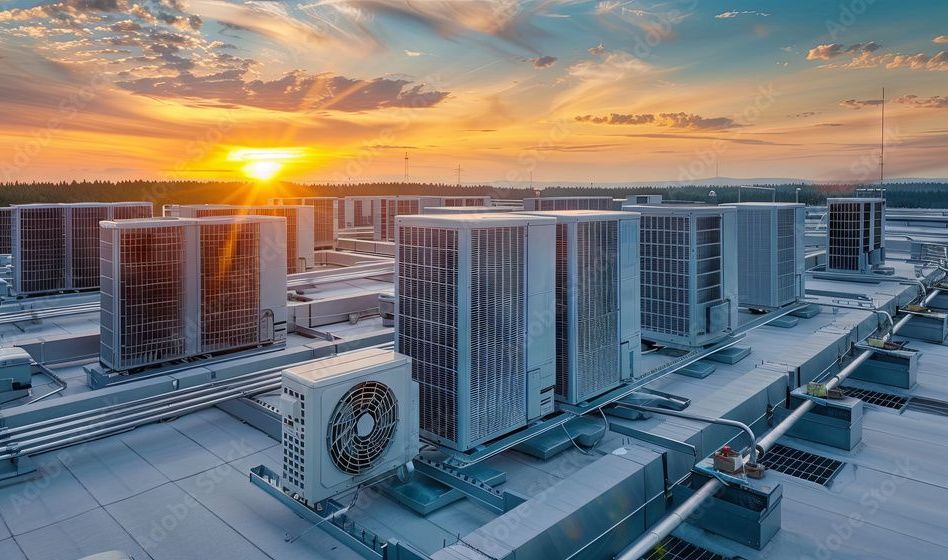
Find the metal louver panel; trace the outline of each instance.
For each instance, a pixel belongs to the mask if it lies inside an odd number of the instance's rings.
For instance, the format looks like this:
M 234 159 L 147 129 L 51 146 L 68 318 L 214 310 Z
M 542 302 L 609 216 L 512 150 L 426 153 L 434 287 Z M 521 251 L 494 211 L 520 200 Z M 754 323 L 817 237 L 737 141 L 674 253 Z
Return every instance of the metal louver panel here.
M 108 219 L 109 209 L 105 206 L 90 206 L 68 208 L 68 227 L 71 288 L 76 289 L 93 289 L 99 287 L 99 222 Z
M 232 223 L 228 224 L 201 224 L 200 231 L 201 271 L 200 308 L 201 327 L 200 334 L 202 352 L 211 352 L 256 344 L 260 336 L 260 229 L 258 223 Z
M 457 414 L 458 408 L 458 293 L 458 232 L 451 229 L 420 227 L 402 227 L 397 248 L 399 265 L 398 291 L 398 352 L 412 357 L 412 376 L 419 384 L 421 408 L 420 413 L 420 426 L 425 431 L 454 442 L 458 437 Z
M 521 425 L 526 416 L 525 335 L 525 278 L 524 274 L 525 242 L 523 227 L 473 228 L 471 243 L 471 381 L 470 394 L 471 401 L 470 436 L 471 440 L 479 440 L 508 432 L 513 427 Z
M 61 206 L 15 207 L 14 214 L 13 251 L 15 268 L 14 273 L 14 286 L 17 292 L 25 294 L 61 291 L 67 288 L 66 237 L 65 207 Z
M 679 336 L 687 336 L 690 331 L 690 274 L 691 258 L 690 251 L 691 221 L 685 217 L 642 214 L 641 223 L 641 321 L 643 330 Z
M 777 211 L 777 225 L 776 229 L 777 249 L 777 268 L 776 272 L 777 290 L 777 305 L 784 305 L 797 300 L 799 296 L 797 288 L 797 268 L 796 257 L 797 253 L 796 224 L 796 210 L 792 208 L 782 208 Z
M 12 209 L 8 207 L 0 208 L 0 254 L 10 254 L 12 250 Z
M 582 374 L 578 397 L 582 400 L 599 394 L 619 382 L 618 343 L 618 221 L 609 221 L 577 223 L 577 318 L 577 371 Z

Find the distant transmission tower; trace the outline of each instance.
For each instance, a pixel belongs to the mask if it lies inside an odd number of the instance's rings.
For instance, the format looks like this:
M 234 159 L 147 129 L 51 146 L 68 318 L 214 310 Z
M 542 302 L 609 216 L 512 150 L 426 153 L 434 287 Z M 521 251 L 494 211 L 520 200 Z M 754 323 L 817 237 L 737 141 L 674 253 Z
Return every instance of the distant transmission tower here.
M 404 181 L 407 183 L 409 179 L 409 156 L 407 151 L 406 150 L 404 157 Z
M 885 135 L 885 90 L 883 86 L 882 91 L 882 120 L 881 125 L 880 148 L 880 187 L 884 186 L 884 157 Z
M 460 187 L 461 185 L 461 173 L 462 169 L 460 164 L 459 163 L 456 169 L 457 177 L 457 186 Z

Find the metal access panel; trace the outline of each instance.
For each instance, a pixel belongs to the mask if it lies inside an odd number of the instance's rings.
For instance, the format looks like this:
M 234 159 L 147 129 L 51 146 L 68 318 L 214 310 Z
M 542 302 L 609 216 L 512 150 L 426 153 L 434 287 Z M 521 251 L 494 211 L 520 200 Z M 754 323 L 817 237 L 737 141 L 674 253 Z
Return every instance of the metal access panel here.
M 805 206 L 801 204 L 785 203 L 739 203 L 731 205 L 737 208 L 739 275 L 739 299 L 742 306 L 761 308 L 776 308 L 799 301 L 804 295 L 805 261 Z
M 717 342 L 730 335 L 738 325 L 737 262 L 737 234 L 736 209 L 727 206 L 627 205 L 622 209 L 641 213 L 640 243 L 641 311 L 642 337 L 663 344 L 686 348 L 698 348 Z
M 552 410 L 553 385 L 555 380 L 554 299 L 554 219 L 494 214 L 461 216 L 431 215 L 400 216 L 397 220 L 395 350 L 412 358 L 413 376 L 420 386 L 421 430 L 426 438 L 456 450 L 465 451 L 524 426 L 529 421 Z
M 12 208 L 8 207 L 0 207 L 0 254 L 11 254 L 12 248 L 12 241 L 11 237 L 12 229 Z
M 601 210 L 610 211 L 616 209 L 616 202 L 610 197 L 535 197 L 535 198 L 523 198 L 523 207 L 524 211 L 542 211 L 565 210 Z
M 637 368 L 640 351 L 640 335 L 637 300 L 638 284 L 638 213 L 587 210 L 567 211 L 539 211 L 529 214 L 556 218 L 556 399 L 574 405 L 600 395 L 632 377 Z
M 881 198 L 829 198 L 827 202 L 827 271 L 835 272 L 866 273 L 885 262 L 885 200 Z

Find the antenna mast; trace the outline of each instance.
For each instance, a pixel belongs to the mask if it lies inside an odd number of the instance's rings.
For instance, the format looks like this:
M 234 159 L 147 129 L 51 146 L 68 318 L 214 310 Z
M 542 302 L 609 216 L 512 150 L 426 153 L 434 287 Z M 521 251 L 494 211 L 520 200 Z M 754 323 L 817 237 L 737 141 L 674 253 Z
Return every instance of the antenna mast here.
M 406 150 L 404 157 L 404 182 L 407 183 L 409 179 L 409 158 L 408 153 Z
M 460 187 L 461 185 L 461 167 L 460 163 L 459 163 L 456 170 L 457 174 L 457 186 Z

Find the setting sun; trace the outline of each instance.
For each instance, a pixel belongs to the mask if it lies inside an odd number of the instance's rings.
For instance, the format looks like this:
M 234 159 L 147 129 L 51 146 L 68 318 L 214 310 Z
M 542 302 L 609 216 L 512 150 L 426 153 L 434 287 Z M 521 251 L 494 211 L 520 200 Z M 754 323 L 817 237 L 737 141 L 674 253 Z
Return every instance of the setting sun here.
M 249 178 L 260 181 L 267 181 L 273 178 L 284 169 L 284 163 L 302 159 L 305 155 L 305 148 L 243 148 L 233 149 L 228 155 L 228 161 L 247 162 L 241 168 L 242 173 Z

